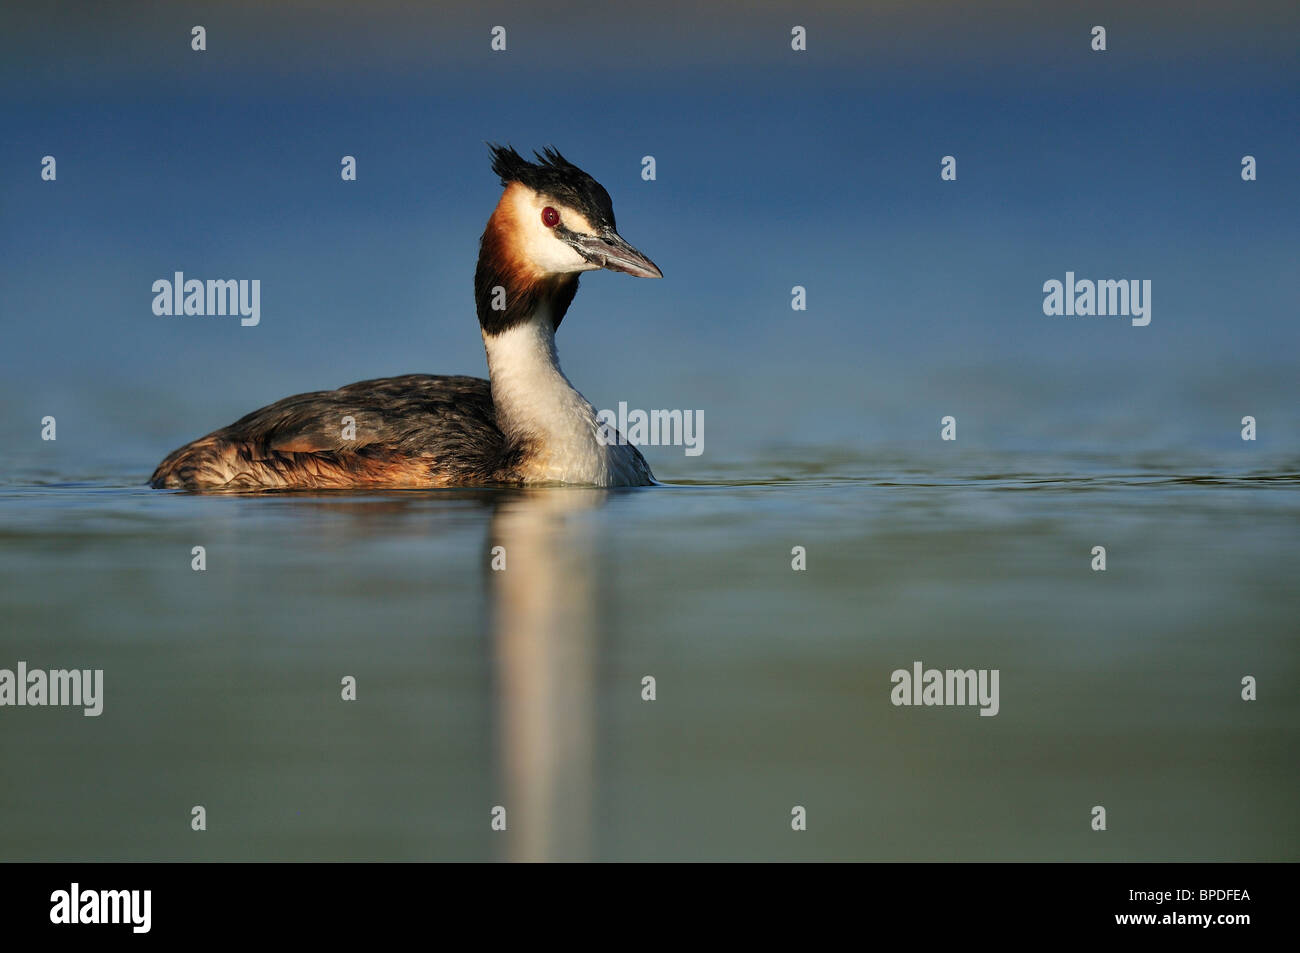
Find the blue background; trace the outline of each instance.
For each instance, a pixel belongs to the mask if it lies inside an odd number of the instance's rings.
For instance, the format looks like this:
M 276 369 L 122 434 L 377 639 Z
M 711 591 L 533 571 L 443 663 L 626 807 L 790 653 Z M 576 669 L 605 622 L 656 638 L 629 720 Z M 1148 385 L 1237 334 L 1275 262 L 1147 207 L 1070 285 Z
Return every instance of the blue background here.
M 623 233 L 665 270 L 663 282 L 589 275 L 559 339 L 566 372 L 597 406 L 704 409 L 709 443 L 705 458 L 653 457 L 666 478 L 704 475 L 709 463 L 744 460 L 762 447 L 814 443 L 871 449 L 933 441 L 940 415 L 957 414 L 967 438 L 994 449 L 1240 449 L 1240 417 L 1259 418 L 1259 452 L 1293 450 L 1297 408 L 1298 65 L 1295 4 L 1163 5 L 1094 4 L 750 5 L 657 4 L 643 9 L 489 4 L 474 12 L 415 4 L 93 5 L 5 11 L 0 196 L 5 435 L 25 443 L 40 416 L 56 414 L 67 460 L 137 461 L 142 477 L 167 450 L 284 395 L 400 373 L 486 373 L 470 287 L 479 234 L 499 194 L 483 141 L 507 141 L 524 150 L 553 144 L 609 187 Z M 151 283 L 180 269 L 189 277 L 261 279 L 262 322 L 153 316 Z M 1153 322 L 1043 316 L 1043 281 L 1077 276 L 1152 280 Z M 792 23 L 808 27 L 808 52 L 790 50 Z M 507 26 L 508 52 L 491 52 L 489 29 Z M 1090 50 L 1092 24 L 1108 27 L 1108 51 Z M 1259 181 L 1241 181 L 1242 155 L 1258 157 Z M 939 180 L 940 157 L 957 157 L 958 181 Z M 357 157 L 358 181 L 340 180 L 340 156 Z M 39 179 L 44 154 L 58 158 L 58 182 Z M 192 24 L 207 27 L 207 52 L 190 50 Z M 807 287 L 808 311 L 790 310 L 793 285 Z M 658 181 L 641 180 L 641 156 L 656 156 Z

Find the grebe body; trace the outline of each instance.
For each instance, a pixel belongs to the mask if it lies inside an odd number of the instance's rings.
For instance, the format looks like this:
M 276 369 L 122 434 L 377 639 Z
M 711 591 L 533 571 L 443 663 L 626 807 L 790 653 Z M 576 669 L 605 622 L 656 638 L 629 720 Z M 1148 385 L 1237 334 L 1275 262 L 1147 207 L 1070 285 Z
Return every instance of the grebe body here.
M 359 382 L 334 390 L 300 394 L 277 401 L 171 453 L 150 478 L 152 487 L 215 490 L 450 487 L 455 486 L 569 484 L 604 486 L 648 485 L 655 479 L 639 451 L 602 426 L 592 405 L 574 388 L 560 368 L 554 337 L 575 295 L 580 273 L 603 268 L 642 277 L 662 277 L 658 268 L 617 234 L 610 195 L 592 178 L 549 148 L 530 162 L 508 147 L 492 146 L 493 166 L 505 189 L 481 239 L 474 294 L 491 379 L 416 374 Z

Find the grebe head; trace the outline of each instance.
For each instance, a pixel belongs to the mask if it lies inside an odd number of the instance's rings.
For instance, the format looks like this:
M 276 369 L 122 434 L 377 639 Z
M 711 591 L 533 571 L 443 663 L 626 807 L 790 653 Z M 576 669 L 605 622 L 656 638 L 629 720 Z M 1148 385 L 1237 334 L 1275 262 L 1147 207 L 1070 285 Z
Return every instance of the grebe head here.
M 662 278 L 660 268 L 617 234 L 611 198 L 603 186 L 552 148 L 536 154 L 536 163 L 526 160 L 512 148 L 492 145 L 492 166 L 506 190 L 488 228 L 499 231 L 504 252 L 515 268 L 534 278 L 551 278 L 604 268 L 646 278 Z

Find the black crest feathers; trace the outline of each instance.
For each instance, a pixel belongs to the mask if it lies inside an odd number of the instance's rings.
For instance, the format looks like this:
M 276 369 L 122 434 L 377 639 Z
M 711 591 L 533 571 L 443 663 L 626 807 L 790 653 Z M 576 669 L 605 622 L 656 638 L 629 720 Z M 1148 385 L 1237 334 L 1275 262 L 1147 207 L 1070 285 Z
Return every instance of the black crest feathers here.
M 549 196 L 580 211 L 592 224 L 614 228 L 615 224 L 612 201 L 607 191 L 594 178 L 566 159 L 555 148 L 547 147 L 541 153 L 534 152 L 536 161 L 528 161 L 512 147 L 489 143 L 492 159 L 492 170 L 500 179 L 503 186 L 518 182 L 538 192 Z

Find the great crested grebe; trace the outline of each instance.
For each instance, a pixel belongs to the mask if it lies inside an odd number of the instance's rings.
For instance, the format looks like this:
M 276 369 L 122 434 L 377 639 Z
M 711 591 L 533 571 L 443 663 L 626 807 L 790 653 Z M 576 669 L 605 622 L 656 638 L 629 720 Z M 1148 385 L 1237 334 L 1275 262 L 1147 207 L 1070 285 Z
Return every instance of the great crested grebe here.
M 475 277 L 475 299 L 491 377 L 410 375 L 359 382 L 335 390 L 301 394 L 278 401 L 171 453 L 158 467 L 149 481 L 154 488 L 234 490 L 317 488 L 399 488 L 562 483 L 601 486 L 649 485 L 655 480 L 640 452 L 598 421 L 595 410 L 560 371 L 554 336 L 577 291 L 580 272 L 604 268 L 646 278 L 662 278 L 661 270 L 617 234 L 610 195 L 598 182 L 549 147 L 531 163 L 511 148 L 492 145 L 492 167 L 505 189 L 482 235 Z

